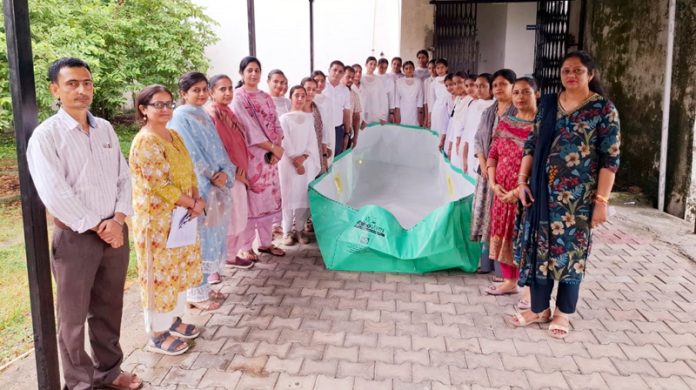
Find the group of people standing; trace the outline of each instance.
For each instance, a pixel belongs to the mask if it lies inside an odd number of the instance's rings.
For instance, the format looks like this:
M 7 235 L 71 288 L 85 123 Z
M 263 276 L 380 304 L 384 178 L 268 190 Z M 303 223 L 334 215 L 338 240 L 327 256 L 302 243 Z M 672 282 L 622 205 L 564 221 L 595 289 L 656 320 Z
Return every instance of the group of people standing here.
M 128 262 L 128 231 L 124 220 L 131 215 L 149 351 L 171 355 L 184 354 L 202 329 L 181 320 L 187 306 L 209 311 L 220 307 L 225 295 L 209 286 L 221 282 L 221 267 L 251 268 L 262 253 L 283 257 L 285 251 L 273 244 L 274 233 L 281 234 L 284 246 L 310 242 L 312 228 L 307 196 L 308 183 L 329 169 L 335 157 L 358 143 L 359 133 L 370 123 L 392 123 L 429 128 L 440 135 L 440 147 L 453 165 L 476 179 L 470 238 L 481 243 L 480 273 L 496 271 L 502 280 L 485 291 L 493 295 L 518 293 L 518 286 L 529 286 L 530 302 L 518 303 L 523 310 L 510 320 L 516 326 L 552 321 L 551 336 L 563 337 L 569 333 L 568 316 L 574 312 L 591 242 L 591 229 L 606 221 L 608 199 L 619 162 L 619 123 L 616 108 L 604 97 L 592 59 L 584 52 L 568 53 L 561 66 L 562 93 L 540 97 L 535 81 L 504 68 L 492 74 L 449 73 L 446 59 L 429 60 L 427 50 L 417 52 L 417 64 L 394 57 L 388 74 L 389 61 L 368 56 L 364 66 L 331 62 L 327 74 L 317 70 L 291 88 L 282 70 L 268 72 L 268 94 L 260 89 L 262 73 L 260 60 L 247 56 L 240 62 L 237 87 L 230 76 L 187 72 L 178 82 L 179 104 L 172 92 L 162 85 L 148 85 L 138 95 L 134 107 L 141 128 L 132 143 L 127 163 L 111 124 L 88 113 L 94 91 L 89 65 L 77 58 L 63 58 L 53 62 L 48 71 L 51 91 L 60 103 L 60 110 L 36 128 L 26 151 L 30 170 L 40 197 L 55 218 L 52 266 L 57 285 L 60 347 L 67 388 L 81 389 L 99 385 L 132 390 L 143 385 L 137 375 L 120 371 L 122 356 L 119 342 L 123 289 Z M 188 224 L 196 224 L 195 240 L 182 245 L 169 235 Z M 84 351 L 84 321 L 89 321 L 93 359 Z M 556 310 L 552 318 L 549 303 L 554 281 L 559 282 Z

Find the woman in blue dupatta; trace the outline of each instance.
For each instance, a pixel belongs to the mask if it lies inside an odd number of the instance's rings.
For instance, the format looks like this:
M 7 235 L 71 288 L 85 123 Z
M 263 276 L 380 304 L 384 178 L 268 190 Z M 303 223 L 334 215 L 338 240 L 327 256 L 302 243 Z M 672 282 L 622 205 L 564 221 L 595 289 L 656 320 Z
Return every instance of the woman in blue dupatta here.
M 203 261 L 203 282 L 200 286 L 187 290 L 187 300 L 190 305 L 203 310 L 215 310 L 221 306 L 220 302 L 225 298 L 224 294 L 210 289 L 209 284 L 220 283 L 220 264 L 226 260 L 226 243 L 231 204 L 230 189 L 234 183 L 236 168 L 230 161 L 211 118 L 203 108 L 209 97 L 207 78 L 200 72 L 190 72 L 183 75 L 179 81 L 180 92 L 185 104 L 176 108 L 168 125 L 181 135 L 192 159 L 197 178 L 200 196 L 205 200 L 207 207 L 207 214 L 198 217 L 198 225 Z
M 608 200 L 619 165 L 620 129 L 618 113 L 613 103 L 604 97 L 592 58 L 584 51 L 568 53 L 562 62 L 560 73 L 563 91 L 556 95 L 543 96 L 535 130 L 526 142 L 518 180 L 521 203 L 525 208 L 518 219 L 514 257 L 520 268 L 519 286 L 529 285 L 531 294 L 531 310 L 524 311 L 511 318 L 513 325 L 518 326 L 551 321 L 549 332 L 552 337 L 563 338 L 568 335 L 570 327 L 568 316 L 575 312 L 579 296 L 579 289 L 585 273 L 586 262 L 590 252 L 592 229 L 606 222 L 608 214 Z M 551 318 L 550 299 L 554 283 L 558 283 L 556 308 Z

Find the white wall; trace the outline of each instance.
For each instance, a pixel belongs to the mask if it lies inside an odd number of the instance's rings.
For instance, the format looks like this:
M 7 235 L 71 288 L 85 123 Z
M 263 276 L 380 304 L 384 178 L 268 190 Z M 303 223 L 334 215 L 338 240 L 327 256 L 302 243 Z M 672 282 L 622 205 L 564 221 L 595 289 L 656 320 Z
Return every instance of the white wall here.
M 533 73 L 535 42 L 535 32 L 526 30 L 526 25 L 532 25 L 536 23 L 536 2 L 522 3 L 479 4 L 477 19 L 479 47 L 479 56 L 478 69 L 480 73 L 487 72 L 491 73 L 502 68 L 509 68 L 514 70 L 519 76 Z
M 350 2 L 339 0 L 322 0 L 314 2 L 314 20 L 315 68 L 327 72 L 330 61 L 337 59 L 351 64 L 356 62 L 362 64 L 367 56 L 374 55 L 378 57 L 381 53 L 390 58 L 399 54 L 401 31 L 401 0 L 354 0 Z M 265 72 L 275 68 L 283 70 L 292 85 L 310 74 L 309 30 L 309 0 L 255 0 L 255 22 L 257 55 Z M 221 40 L 205 50 L 211 64 L 209 74 L 225 73 L 231 76 L 236 82 L 239 78 L 238 71 L 239 61 L 248 54 L 247 0 L 193 0 L 206 8 L 206 13 L 221 24 L 214 29 Z
M 478 72 L 481 73 L 487 72 L 492 73 L 505 66 L 505 52 L 506 26 L 508 14 L 507 9 L 507 4 L 478 4 L 477 21 L 478 32 L 479 50 Z
M 535 30 L 526 30 L 526 25 L 534 25 L 536 22 L 536 15 L 537 5 L 535 1 L 530 3 L 511 3 L 507 4 L 507 16 L 505 46 L 505 67 L 511 69 L 516 72 L 518 76 L 533 74 L 535 43 Z

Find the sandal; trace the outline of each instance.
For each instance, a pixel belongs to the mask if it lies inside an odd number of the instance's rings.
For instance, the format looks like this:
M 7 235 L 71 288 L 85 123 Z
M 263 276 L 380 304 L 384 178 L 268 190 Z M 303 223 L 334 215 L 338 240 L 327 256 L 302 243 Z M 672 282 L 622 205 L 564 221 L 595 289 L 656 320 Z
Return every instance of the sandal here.
M 136 373 L 130 373 L 122 371 L 112 383 L 103 385 L 102 387 L 107 389 L 122 390 L 135 390 L 139 389 L 143 387 L 143 380 L 138 377 Z M 120 384 L 118 384 L 120 378 L 122 378 L 125 376 L 129 377 L 129 383 L 127 386 L 123 386 Z
M 207 282 L 212 285 L 221 283 L 221 277 L 219 273 L 220 272 L 214 272 L 208 276 Z
M 491 281 L 494 283 L 500 283 L 504 282 L 504 278 L 503 278 L 499 276 L 494 276 L 496 277 L 493 277 Z
M 175 321 L 171 326 L 169 330 L 170 334 L 178 338 L 183 339 L 194 339 L 196 338 L 201 334 L 197 327 L 191 324 L 184 324 L 180 317 L 176 317 Z M 178 330 L 181 325 L 185 325 L 185 329 L 182 333 Z
M 223 301 L 227 299 L 227 294 L 222 293 L 218 291 L 211 289 L 210 288 L 209 295 L 209 299 L 215 301 Z
M 162 354 L 170 356 L 175 356 L 180 355 L 186 352 L 190 348 L 187 343 L 179 339 L 174 337 L 168 332 L 165 332 L 160 335 L 152 337 L 146 346 L 146 350 L 150 352 Z M 165 348 L 163 344 L 167 340 L 171 340 L 170 344 Z M 184 348 L 180 348 L 183 344 Z
M 222 306 L 221 302 L 210 299 L 209 300 L 198 302 L 189 302 L 187 303 L 190 308 L 194 308 L 205 311 L 217 310 L 218 309 Z
M 281 249 L 273 245 L 268 246 L 270 247 L 265 248 L 259 247 L 258 250 L 261 253 L 265 253 L 270 254 L 274 256 L 281 257 L 285 256 L 285 252 Z
M 487 295 L 492 295 L 496 296 L 507 295 L 517 294 L 518 293 L 518 289 L 519 288 L 515 287 L 512 289 L 507 290 L 503 290 L 499 289 L 499 286 L 494 285 L 490 285 L 485 291 Z
M 550 311 L 551 310 L 547 309 L 540 313 L 534 313 L 530 310 L 526 310 L 522 312 L 517 312 L 514 316 L 510 318 L 509 322 L 516 327 L 525 327 L 532 324 L 537 323 L 545 323 L 549 322 L 550 318 Z M 535 315 L 531 320 L 527 320 L 524 315 L 524 313 L 531 313 Z
M 517 309 L 522 310 L 529 310 L 531 307 L 531 303 L 528 298 L 523 298 L 519 300 L 516 305 Z
M 258 256 L 254 251 L 255 250 L 251 249 L 247 251 L 245 251 L 242 253 L 243 259 L 253 262 L 257 262 L 260 260 Z
M 560 314 L 555 314 L 551 323 L 549 327 L 549 334 L 553 337 L 557 339 L 563 339 L 569 334 L 570 328 L 570 322 L 567 316 Z M 552 321 L 556 320 L 556 317 L 562 318 L 565 324 L 560 324 Z

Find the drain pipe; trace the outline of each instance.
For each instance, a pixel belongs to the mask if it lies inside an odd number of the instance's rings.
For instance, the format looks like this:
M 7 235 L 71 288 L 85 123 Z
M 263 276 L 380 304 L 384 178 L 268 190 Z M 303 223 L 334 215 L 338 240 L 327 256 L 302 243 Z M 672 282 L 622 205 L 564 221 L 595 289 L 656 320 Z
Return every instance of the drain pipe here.
M 675 24 L 676 0 L 669 0 L 668 23 L 666 57 L 664 77 L 664 87 L 662 107 L 663 111 L 661 134 L 659 176 L 658 203 L 658 209 L 663 212 L 665 208 L 665 202 L 667 158 L 668 140 L 672 76 L 673 54 Z

